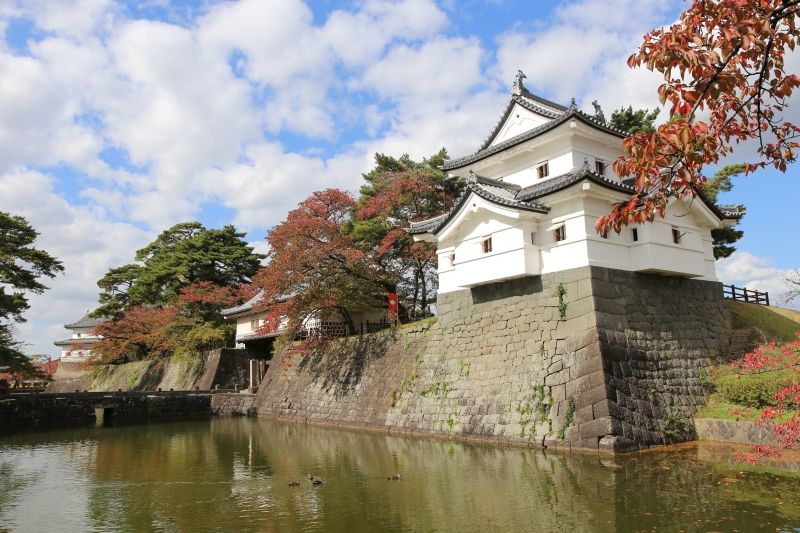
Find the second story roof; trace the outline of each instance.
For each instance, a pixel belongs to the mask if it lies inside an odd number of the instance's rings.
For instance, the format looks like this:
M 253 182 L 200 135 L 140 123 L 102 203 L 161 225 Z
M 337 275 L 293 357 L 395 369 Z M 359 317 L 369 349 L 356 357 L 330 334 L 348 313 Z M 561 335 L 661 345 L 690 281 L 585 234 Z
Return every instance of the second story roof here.
M 95 327 L 104 322 L 108 320 L 102 317 L 100 318 L 91 317 L 89 311 L 87 311 L 82 318 L 75 322 L 70 324 L 65 324 L 64 327 L 68 329 L 83 328 L 88 328 Z

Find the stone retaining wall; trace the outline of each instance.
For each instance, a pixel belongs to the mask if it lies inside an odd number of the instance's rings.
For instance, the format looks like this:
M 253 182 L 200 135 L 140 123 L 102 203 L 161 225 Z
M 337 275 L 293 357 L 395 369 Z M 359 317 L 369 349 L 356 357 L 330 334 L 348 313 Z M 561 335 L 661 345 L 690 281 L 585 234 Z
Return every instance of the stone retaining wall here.
M 592 291 L 596 308 L 596 319 L 605 369 L 605 382 L 608 387 L 608 409 L 615 421 L 614 434 L 623 437 L 616 445 L 629 446 L 633 443 L 648 445 L 685 440 L 694 438 L 691 417 L 700 405 L 704 404 L 708 392 L 704 386 L 707 382 L 709 368 L 726 349 L 730 326 L 727 310 L 719 283 L 595 268 L 592 272 Z
M 173 357 L 92 368 L 82 363 L 60 363 L 52 382 L 47 386 L 47 391 L 55 393 L 81 391 L 120 391 L 194 390 L 211 390 L 217 385 L 223 389 L 245 388 L 248 384 L 248 363 L 249 357 L 245 350 L 223 348 L 200 354 L 193 360 Z
M 255 402 L 256 395 L 248 393 L 213 393 L 211 400 L 211 411 L 213 415 L 220 416 L 244 416 L 248 415 Z
M 525 444 L 623 451 L 653 444 L 684 440 L 692 436 L 688 415 L 703 400 L 702 372 L 724 348 L 727 317 L 719 284 L 588 267 L 489 285 L 439 296 L 439 321 L 342 341 L 326 353 L 304 357 L 279 354 L 272 363 L 256 400 L 258 415 L 306 421 Z
M 96 408 L 105 409 L 105 420 L 114 423 L 127 423 L 160 420 L 179 420 L 211 417 L 211 394 L 183 392 L 140 393 L 119 393 L 13 394 L 0 396 L 0 435 L 26 429 L 80 426 L 94 423 L 96 419 Z
M 743 421 L 702 418 L 694 419 L 697 436 L 700 440 L 758 445 L 765 444 L 774 446 L 779 445 L 778 439 L 767 427 L 748 421 Z

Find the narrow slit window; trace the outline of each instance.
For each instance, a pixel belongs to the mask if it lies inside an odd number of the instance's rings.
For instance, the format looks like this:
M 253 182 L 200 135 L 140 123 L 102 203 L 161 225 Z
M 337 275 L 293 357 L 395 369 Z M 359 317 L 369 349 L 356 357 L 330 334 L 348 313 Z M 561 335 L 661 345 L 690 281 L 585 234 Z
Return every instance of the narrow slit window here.
M 530 232 L 530 244 L 535 245 L 537 244 L 537 233 L 535 232 Z
M 677 228 L 672 228 L 672 237 L 673 243 L 678 244 L 680 244 L 682 235 L 679 229 Z
M 553 230 L 554 240 L 557 242 L 564 241 L 566 238 L 566 232 L 565 225 L 562 225 Z
M 605 176 L 606 167 L 606 163 L 602 161 L 596 160 L 595 163 L 595 169 L 597 174 L 603 176 Z
M 492 239 L 493 238 L 489 237 L 482 241 L 482 250 L 484 254 L 486 254 L 492 252 Z
M 549 165 L 548 161 L 544 161 L 546 162 L 540 164 L 537 168 L 537 175 L 539 179 L 541 179 L 549 176 Z
M 455 255 L 456 254 L 452 253 L 448 255 L 449 263 L 450 266 L 453 267 L 455 262 Z
M 632 240 L 633 242 L 637 242 L 639 239 L 638 233 L 638 229 L 636 228 L 632 228 L 631 231 Z

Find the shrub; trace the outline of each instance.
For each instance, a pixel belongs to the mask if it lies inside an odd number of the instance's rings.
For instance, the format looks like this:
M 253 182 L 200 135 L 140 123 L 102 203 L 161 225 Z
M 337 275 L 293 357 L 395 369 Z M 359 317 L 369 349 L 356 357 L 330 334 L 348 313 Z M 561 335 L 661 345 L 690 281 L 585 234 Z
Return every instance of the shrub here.
M 777 395 L 780 390 L 800 382 L 800 375 L 793 369 L 782 369 L 758 373 L 742 374 L 732 371 L 726 371 L 717 376 L 716 383 L 716 391 L 728 402 L 758 409 L 769 406 L 776 407 L 778 403 Z

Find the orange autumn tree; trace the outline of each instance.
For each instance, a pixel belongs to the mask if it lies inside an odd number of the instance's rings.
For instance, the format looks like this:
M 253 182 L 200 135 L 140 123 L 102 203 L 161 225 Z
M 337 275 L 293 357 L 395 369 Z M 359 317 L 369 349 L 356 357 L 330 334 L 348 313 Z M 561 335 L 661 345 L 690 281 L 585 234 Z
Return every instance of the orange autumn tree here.
M 104 322 L 95 329 L 102 339 L 92 347 L 91 363 L 98 364 L 121 363 L 131 361 L 160 358 L 172 355 L 192 356 L 205 351 L 225 346 L 234 336 L 235 323 L 223 320 L 219 313 L 222 309 L 236 305 L 252 294 L 252 289 L 217 285 L 212 282 L 206 281 L 191 284 L 179 290 L 178 294 L 166 305 L 154 305 L 134 306 L 125 310 L 117 320 Z
M 292 340 L 303 333 L 304 320 L 316 316 L 335 315 L 346 323 L 351 333 L 356 332 L 348 310 L 355 308 L 382 308 L 386 306 L 386 294 L 395 291 L 396 279 L 381 266 L 380 251 L 352 234 L 352 221 L 357 205 L 352 195 L 337 189 L 328 189 L 314 193 L 289 213 L 283 222 L 269 230 L 267 240 L 269 245 L 268 264 L 255 275 L 253 284 L 265 291 L 260 307 L 267 311 L 263 331 L 274 331 L 284 326 L 284 340 Z
M 614 165 L 616 174 L 633 179 L 636 191 L 631 200 L 614 205 L 610 214 L 599 219 L 596 228 L 600 233 L 612 229 L 619 232 L 624 225 L 652 221 L 656 215 L 663 217 L 667 203 L 673 198 L 692 198 L 702 191 L 705 179 L 702 173 L 704 165 L 717 163 L 732 151 L 735 144 L 754 140 L 758 157 L 748 165 L 748 171 L 770 165 L 783 172 L 796 159 L 800 129 L 783 118 L 788 99 L 800 82 L 798 75 L 786 71 L 785 56 L 798 45 L 797 17 L 800 13 L 800 0 L 695 0 L 674 25 L 647 33 L 640 48 L 627 62 L 631 68 L 643 66 L 664 76 L 658 92 L 662 105 L 669 104 L 669 120 L 650 133 L 640 132 L 624 140 L 625 154 Z

